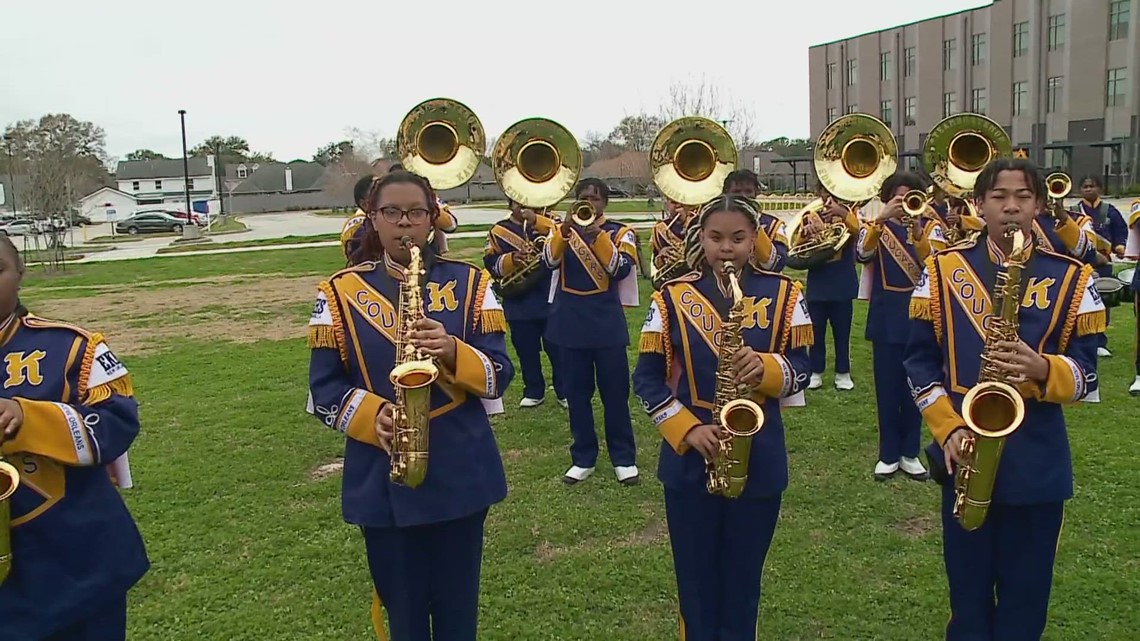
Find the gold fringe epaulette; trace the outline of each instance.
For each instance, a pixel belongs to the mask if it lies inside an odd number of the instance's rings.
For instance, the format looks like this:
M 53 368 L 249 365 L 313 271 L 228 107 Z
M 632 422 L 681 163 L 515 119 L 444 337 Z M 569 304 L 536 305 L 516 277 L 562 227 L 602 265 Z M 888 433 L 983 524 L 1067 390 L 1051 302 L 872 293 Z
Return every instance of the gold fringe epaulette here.
M 782 334 L 780 344 L 785 349 L 793 349 L 803 347 L 810 347 L 814 342 L 814 332 L 811 324 L 800 327 L 792 327 L 795 310 L 803 290 L 803 286 L 800 282 L 780 273 L 779 275 L 791 283 L 791 290 L 788 297 L 788 303 L 784 309 Z
M 499 309 L 483 310 L 480 316 L 480 331 L 485 334 L 500 332 L 506 332 L 506 324 L 504 312 Z
M 1097 334 L 1105 332 L 1107 327 L 1107 315 L 1105 310 L 1098 311 L 1079 315 L 1077 318 L 1076 331 L 1077 336 L 1085 336 L 1093 334 Z
M 793 349 L 803 347 L 811 347 L 814 343 L 814 330 L 811 324 L 792 328 L 791 337 L 791 346 Z
M 1091 265 L 1079 263 L 1079 271 L 1069 308 L 1065 316 L 1058 345 L 1059 352 L 1064 353 L 1068 348 L 1069 342 L 1075 331 L 1078 336 L 1085 335 L 1080 332 L 1082 323 L 1086 328 L 1099 326 L 1101 332 L 1105 329 L 1107 322 L 1104 310 L 1079 315 L 1080 306 L 1085 292 L 1091 280 L 1095 277 L 1095 273 Z M 1082 317 L 1089 316 L 1095 317 L 1100 316 L 1099 322 L 1096 317 L 1082 322 Z M 1058 254 L 1062 258 L 1069 258 Z M 1076 264 L 1076 260 L 1070 260 Z
M 909 315 L 911 319 L 917 319 L 929 321 L 934 321 L 933 316 L 931 303 L 929 299 L 912 298 L 909 305 Z
M 80 392 L 82 402 L 86 405 L 95 405 L 107 400 L 114 394 L 129 397 L 133 396 L 133 384 L 130 373 L 109 382 L 87 390 L 94 361 L 96 349 L 98 345 L 106 342 L 102 333 L 94 332 L 87 335 L 87 344 L 81 361 L 77 388 Z
M 308 343 L 310 349 L 321 348 L 338 349 L 334 328 L 330 326 L 309 326 Z
M 642 332 L 639 343 L 639 353 L 650 353 L 665 354 L 664 341 L 661 333 L 657 332 Z

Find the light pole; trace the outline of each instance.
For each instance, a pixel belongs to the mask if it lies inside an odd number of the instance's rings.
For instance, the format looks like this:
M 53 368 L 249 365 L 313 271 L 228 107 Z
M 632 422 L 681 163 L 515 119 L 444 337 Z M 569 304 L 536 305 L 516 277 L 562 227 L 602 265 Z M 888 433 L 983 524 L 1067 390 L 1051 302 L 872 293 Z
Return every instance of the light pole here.
M 187 220 L 183 227 L 183 238 L 197 238 L 197 228 L 193 222 L 192 209 L 190 197 L 190 180 L 188 168 L 188 157 L 185 120 L 186 110 L 182 109 L 177 112 L 180 114 L 183 155 L 185 200 L 186 206 Z M 193 228 L 193 233 L 189 230 Z
M 11 203 L 11 214 L 16 217 L 16 193 L 14 181 L 13 164 L 12 136 L 5 133 L 4 138 L 7 150 L 9 186 Z

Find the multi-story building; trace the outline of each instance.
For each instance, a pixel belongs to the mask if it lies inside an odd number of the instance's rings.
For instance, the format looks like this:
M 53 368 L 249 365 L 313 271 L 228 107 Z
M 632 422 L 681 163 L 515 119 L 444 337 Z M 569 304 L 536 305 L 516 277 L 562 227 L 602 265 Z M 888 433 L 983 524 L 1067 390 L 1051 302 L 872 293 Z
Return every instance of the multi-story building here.
M 917 168 L 927 132 L 943 117 L 966 111 L 986 114 L 1005 128 L 1014 145 L 1043 166 L 1070 171 L 1076 179 L 1086 174 L 1107 176 L 1110 189 L 1140 181 L 1140 0 L 994 0 L 990 5 L 811 47 L 809 51 L 810 79 L 810 125 L 813 139 L 837 116 L 856 112 L 872 114 L 889 123 L 899 143 L 903 166 Z

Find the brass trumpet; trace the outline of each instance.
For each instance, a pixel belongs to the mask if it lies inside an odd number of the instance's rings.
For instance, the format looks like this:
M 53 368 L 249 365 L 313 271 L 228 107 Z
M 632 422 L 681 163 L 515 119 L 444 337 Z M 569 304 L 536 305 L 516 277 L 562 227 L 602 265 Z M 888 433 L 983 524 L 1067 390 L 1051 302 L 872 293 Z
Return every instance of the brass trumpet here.
M 1055 172 L 1048 175 L 1045 180 L 1048 196 L 1053 204 L 1062 204 L 1064 199 L 1069 195 L 1072 189 L 1072 180 L 1066 173 L 1060 172 Z
M 910 218 L 917 218 L 925 214 L 932 201 L 932 196 L 929 191 L 917 190 L 911 190 L 904 195 L 903 200 L 903 208 L 906 214 Z
M 572 223 L 583 228 L 588 227 L 596 221 L 597 217 L 595 209 L 588 201 L 582 200 L 578 200 L 571 205 L 568 212 L 568 216 Z
M 441 191 L 463 185 L 475 175 L 486 150 L 486 138 L 481 122 L 465 104 L 447 98 L 435 98 L 424 101 L 412 108 L 400 123 L 396 139 L 397 155 L 405 169 L 428 180 L 434 190 Z

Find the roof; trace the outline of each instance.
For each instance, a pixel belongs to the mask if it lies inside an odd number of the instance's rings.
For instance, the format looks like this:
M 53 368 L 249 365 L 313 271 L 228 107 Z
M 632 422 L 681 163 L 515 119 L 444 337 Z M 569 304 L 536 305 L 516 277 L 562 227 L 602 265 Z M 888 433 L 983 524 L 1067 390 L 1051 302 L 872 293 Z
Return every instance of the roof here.
M 113 187 L 104 186 L 80 198 L 80 202 L 86 201 L 95 197 L 105 192 L 114 192 L 135 201 L 135 196 L 126 192 L 120 190 Z
M 232 194 L 251 193 L 273 193 L 286 191 L 285 173 L 288 166 L 292 173 L 292 191 L 305 191 L 321 189 L 320 181 L 325 172 L 325 167 L 313 162 L 295 161 L 291 163 L 263 163 L 256 172 L 250 173 L 247 179 L 243 181 L 232 190 Z
M 118 164 L 115 179 L 120 180 L 158 179 L 184 176 L 183 159 L 160 159 L 141 161 L 123 161 Z M 205 157 L 190 157 L 188 161 L 189 176 L 210 176 L 212 172 Z
M 938 20 L 962 14 L 968 13 L 992 6 L 993 4 L 1003 0 L 986 0 L 985 2 L 974 7 L 952 12 L 936 15 L 906 23 L 883 28 L 833 40 L 826 42 L 810 45 L 808 49 L 813 49 L 849 41 L 873 34 L 878 34 L 904 28 L 933 20 Z
M 582 177 L 621 178 L 646 178 L 650 177 L 649 157 L 647 152 L 629 150 L 613 158 L 597 161 L 584 168 L 582 172 Z

